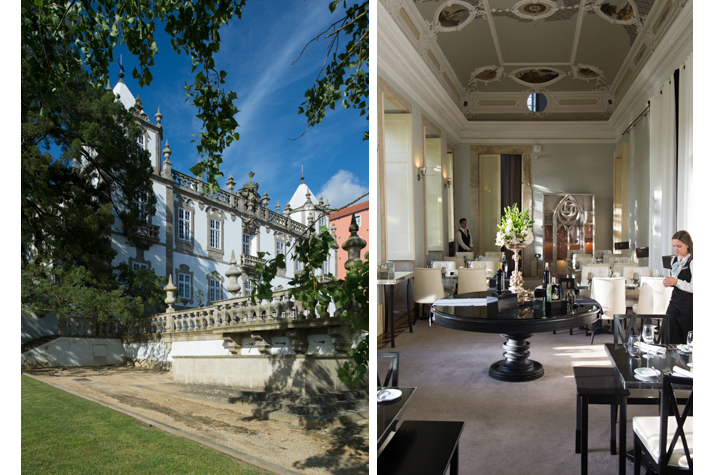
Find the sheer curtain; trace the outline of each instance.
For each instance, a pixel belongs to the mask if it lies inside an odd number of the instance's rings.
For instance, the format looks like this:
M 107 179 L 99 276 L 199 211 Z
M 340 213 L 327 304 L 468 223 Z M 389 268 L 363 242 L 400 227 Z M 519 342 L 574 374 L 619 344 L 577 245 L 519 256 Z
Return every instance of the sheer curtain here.
M 675 122 L 675 89 L 673 77 L 664 82 L 661 89 L 654 94 L 651 100 L 649 116 L 650 132 L 650 207 L 651 243 L 649 253 L 649 266 L 653 269 L 662 270 L 662 255 L 667 255 L 671 253 L 671 238 L 676 229 L 676 145 Z
M 692 79 L 693 71 L 693 58 L 691 52 L 684 65 L 680 67 L 679 82 L 679 94 L 678 105 L 679 109 L 678 130 L 678 208 L 677 225 L 678 229 L 685 229 L 693 236 L 692 208 L 693 204 L 693 181 L 692 177 L 693 169 L 693 83 Z

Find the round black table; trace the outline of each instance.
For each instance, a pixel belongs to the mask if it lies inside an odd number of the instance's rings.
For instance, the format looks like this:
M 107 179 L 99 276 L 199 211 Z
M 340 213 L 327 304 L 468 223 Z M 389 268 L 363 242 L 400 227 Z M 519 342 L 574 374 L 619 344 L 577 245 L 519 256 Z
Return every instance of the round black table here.
M 488 333 L 498 333 L 507 340 L 503 346 L 505 359 L 493 363 L 489 370 L 489 376 L 497 380 L 512 382 L 530 381 L 543 377 L 544 371 L 542 364 L 528 358 L 530 354 L 530 344 L 526 339 L 537 333 L 569 329 L 594 323 L 598 318 L 599 308 L 595 306 L 580 306 L 570 315 L 545 317 L 543 313 L 530 306 L 520 306 L 510 317 L 501 316 L 497 311 L 498 303 L 494 292 L 476 292 L 454 296 L 457 299 L 477 299 L 472 305 L 461 306 L 432 305 L 433 320 L 444 327 L 466 331 Z

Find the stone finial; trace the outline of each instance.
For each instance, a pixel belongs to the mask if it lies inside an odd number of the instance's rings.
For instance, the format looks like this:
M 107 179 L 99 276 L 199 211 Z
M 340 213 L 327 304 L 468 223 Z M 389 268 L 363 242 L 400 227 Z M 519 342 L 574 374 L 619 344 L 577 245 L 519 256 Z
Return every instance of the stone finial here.
M 288 218 L 290 215 L 292 211 L 290 205 L 290 203 L 287 203 L 284 209 L 284 210 L 283 214 Z
M 231 173 L 226 183 L 227 185 L 227 187 L 230 193 L 234 193 L 234 191 L 236 183 L 233 176 L 232 177 Z
M 171 177 L 171 163 L 170 158 L 171 154 L 171 150 L 169 147 L 168 141 L 166 140 L 165 146 L 162 152 L 165 157 L 162 166 L 162 177 L 170 179 Z
M 169 280 L 167 284 L 164 288 L 164 292 L 165 290 L 167 295 L 165 300 L 165 302 L 168 307 L 166 310 L 166 313 L 171 313 L 175 311 L 173 305 L 176 301 L 175 297 L 175 293 L 178 289 L 174 285 L 172 281 L 172 274 L 169 275 Z
M 307 224 L 309 228 L 314 224 L 314 217 L 313 212 L 309 212 L 307 216 Z
M 112 89 L 110 85 L 110 78 L 107 78 L 107 84 L 105 88 L 106 91 L 112 91 Z
M 322 195 L 321 195 L 319 199 L 319 205 L 322 209 L 324 205 L 324 201 Z
M 279 200 L 277 200 L 277 203 L 275 207 L 277 213 L 280 214 L 280 207 L 281 209 L 279 202 Z
M 229 269 L 225 273 L 229 280 L 229 284 L 227 286 L 227 291 L 232 294 L 232 297 L 237 297 L 237 295 L 241 289 L 240 285 L 238 283 L 238 279 L 241 275 L 241 272 L 237 266 L 234 250 L 232 250 Z
M 160 111 L 160 107 L 159 106 L 156 115 L 155 113 L 155 118 L 157 125 L 157 127 L 162 128 L 161 121 L 162 123 L 162 117 L 163 117 Z
M 361 261 L 360 252 L 367 244 L 365 240 L 357 234 L 359 228 L 356 222 L 355 215 L 353 214 L 349 228 L 348 228 L 351 234 L 345 242 L 341 245 L 342 249 L 348 251 L 348 259 L 343 266 L 348 270 L 358 261 Z
M 270 199 L 267 192 L 265 192 L 261 200 L 261 202 L 263 206 L 268 208 L 268 207 L 270 200 Z

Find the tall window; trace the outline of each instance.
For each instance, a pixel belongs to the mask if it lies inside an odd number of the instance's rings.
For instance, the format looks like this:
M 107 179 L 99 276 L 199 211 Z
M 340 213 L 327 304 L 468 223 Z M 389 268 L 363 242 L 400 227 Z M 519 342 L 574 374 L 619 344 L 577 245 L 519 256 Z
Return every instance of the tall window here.
M 248 296 L 251 295 L 252 289 L 252 281 L 249 279 L 245 279 L 244 282 L 244 296 Z
M 285 243 L 282 241 L 276 241 L 276 251 L 277 255 L 280 254 L 284 254 L 285 252 Z
M 222 289 L 221 282 L 217 279 L 209 279 L 210 297 L 210 302 L 214 302 L 222 299 Z
M 322 271 L 323 275 L 327 275 L 329 272 L 329 265 L 328 258 L 326 258 L 326 259 L 322 266 Z
M 133 262 L 133 270 L 143 269 L 148 270 L 148 265 L 145 263 Z
M 296 254 L 294 264 L 295 272 L 299 272 L 303 270 L 303 264 L 299 259 L 300 255 L 298 254 Z
M 221 249 L 221 222 L 222 221 L 210 218 L 210 247 L 217 249 Z
M 191 224 L 191 211 L 179 207 L 178 212 L 178 238 L 182 240 L 187 240 L 188 242 L 191 238 L 191 232 L 190 228 Z
M 136 204 L 138 209 L 139 215 L 139 219 L 142 221 L 147 221 L 148 217 L 147 209 L 148 205 L 148 198 L 147 193 L 143 192 L 144 193 L 139 193 L 136 199 Z
M 321 217 L 319 221 L 319 230 L 322 227 L 326 226 L 326 219 L 325 217 Z
M 251 243 L 252 235 L 244 231 L 243 236 L 243 251 L 242 253 L 246 255 L 250 255 Z
M 140 136 L 137 136 L 136 140 L 139 145 L 141 149 L 145 149 L 145 139 L 143 135 L 138 135 Z
M 191 276 L 188 274 L 178 273 L 178 291 L 179 295 L 182 300 L 191 300 Z

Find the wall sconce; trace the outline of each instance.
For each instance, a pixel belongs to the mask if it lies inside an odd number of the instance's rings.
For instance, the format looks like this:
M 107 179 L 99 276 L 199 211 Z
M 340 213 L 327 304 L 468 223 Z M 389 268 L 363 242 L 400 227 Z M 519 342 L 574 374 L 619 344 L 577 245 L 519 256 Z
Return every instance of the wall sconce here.
M 444 186 L 445 188 L 449 188 L 451 186 L 452 180 L 451 178 L 446 178 L 445 181 Z
M 418 168 L 418 172 L 417 177 L 418 181 L 422 179 L 420 178 L 426 175 L 426 166 L 423 166 Z

